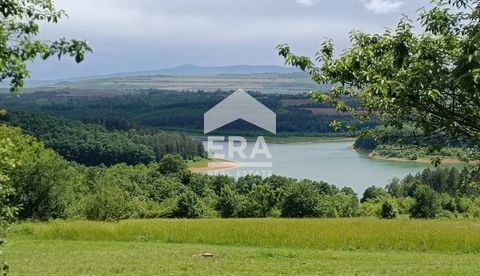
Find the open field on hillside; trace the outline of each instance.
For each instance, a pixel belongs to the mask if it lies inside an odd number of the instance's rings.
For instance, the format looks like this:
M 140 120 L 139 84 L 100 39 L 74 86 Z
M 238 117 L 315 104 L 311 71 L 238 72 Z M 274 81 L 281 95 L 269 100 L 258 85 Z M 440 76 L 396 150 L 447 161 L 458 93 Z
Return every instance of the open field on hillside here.
M 393 273 L 400 274 L 449 274 L 476 275 L 480 270 L 480 220 L 435 220 L 431 221 L 400 219 L 390 221 L 370 218 L 350 219 L 268 219 L 142 220 L 132 220 L 117 222 L 90 222 L 82 221 L 39 223 L 25 223 L 13 226 L 6 249 L 6 256 L 12 268 L 12 275 L 90 274 L 101 275 L 116 273 L 133 275 L 174 274 L 300 274 L 338 273 L 349 274 Z M 212 253 L 214 257 L 202 257 L 205 252 Z
M 381 220 L 374 218 L 355 218 L 351 219 L 212 219 L 190 220 L 161 219 L 155 220 L 129 220 L 112 223 L 101 222 L 83 221 L 40 223 L 26 223 L 15 226 L 10 235 L 16 239 L 65 240 L 106 241 L 140 241 L 176 243 L 248 246 L 259 247 L 306 248 L 324 250 L 381 250 L 424 251 L 470 253 L 480 253 L 480 220 L 434 220 L 430 221 L 405 219 L 389 220 Z
M 54 241 L 46 240 L 13 240 L 6 248 L 6 256 L 11 268 L 11 275 L 110 275 L 114 274 L 127 275 L 279 275 L 360 274 L 438 275 L 478 275 L 480 257 L 475 254 L 462 254 L 383 251 L 383 252 L 329 250 L 321 251 L 310 249 L 284 248 L 269 248 L 188 244 L 172 244 L 148 242 Z M 214 258 L 206 258 L 199 255 L 206 252 L 214 253 Z
M 209 92 L 220 90 L 235 90 L 240 88 L 265 93 L 296 94 L 307 93 L 312 90 L 319 90 L 326 89 L 326 87 L 313 82 L 308 75 L 301 73 L 291 73 L 287 74 L 258 74 L 236 75 L 202 75 L 180 76 L 147 76 L 125 77 L 119 77 L 81 81 L 61 82 L 56 84 L 33 87 L 26 89 L 25 92 L 57 90 L 62 88 L 72 90 L 80 90 L 105 91 L 109 92 L 114 91 L 122 92 L 129 91 L 133 92 L 143 89 L 175 90 L 180 91 L 188 90 L 193 91 L 201 90 Z M 0 90 L 7 93 L 6 87 Z

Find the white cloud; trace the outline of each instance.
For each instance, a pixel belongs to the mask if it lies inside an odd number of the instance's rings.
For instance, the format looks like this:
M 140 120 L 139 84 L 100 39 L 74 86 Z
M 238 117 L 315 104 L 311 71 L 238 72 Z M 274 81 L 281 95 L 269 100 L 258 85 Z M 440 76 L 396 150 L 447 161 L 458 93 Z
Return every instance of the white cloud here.
M 405 4 L 403 0 L 357 0 L 363 3 L 365 8 L 378 14 L 385 14 L 395 12 L 397 11 Z M 310 7 L 308 6 L 313 6 L 320 3 L 322 1 L 320 0 L 296 0 L 296 1 L 298 5 Z
M 369 33 L 382 32 L 384 26 L 392 26 L 397 23 L 400 16 L 396 13 L 389 16 L 370 16 L 374 12 L 365 7 L 379 1 L 367 0 L 239 0 L 235 1 L 215 0 L 184 0 L 180 1 L 164 0 L 84 0 L 80 1 L 64 0 L 56 0 L 57 7 L 66 10 L 69 16 L 57 24 L 41 24 L 41 39 L 52 40 L 61 37 L 87 39 L 95 51 L 92 55 L 88 55 L 84 63 L 77 65 L 69 61 L 58 62 L 53 59 L 47 63 L 36 63 L 32 65 L 33 79 L 56 79 L 81 75 L 92 75 L 126 71 L 145 70 L 175 66 L 186 63 L 205 65 L 258 64 L 283 64 L 283 60 L 277 54 L 274 47 L 280 43 L 290 43 L 297 54 L 310 55 L 316 51 L 325 37 L 333 39 L 340 50 L 348 46 L 348 32 L 353 29 L 359 29 Z M 412 4 L 404 5 L 402 12 L 411 15 L 427 0 L 410 0 Z M 407 0 L 385 0 L 379 2 L 406 2 Z
M 303 6 L 311 6 L 317 3 L 319 1 L 317 0 L 297 0 L 297 3 Z
M 393 12 L 398 11 L 400 7 L 404 5 L 404 1 L 390 0 L 360 0 L 366 4 L 364 4 L 367 9 L 372 11 L 378 14 L 384 14 Z

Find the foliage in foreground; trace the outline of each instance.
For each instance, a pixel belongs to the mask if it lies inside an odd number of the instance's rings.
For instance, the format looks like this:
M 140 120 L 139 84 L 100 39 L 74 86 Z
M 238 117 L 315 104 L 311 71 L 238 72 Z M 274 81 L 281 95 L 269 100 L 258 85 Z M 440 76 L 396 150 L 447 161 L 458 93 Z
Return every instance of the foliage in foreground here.
M 313 80 L 319 83 L 335 84 L 329 93 L 313 93 L 313 99 L 334 105 L 341 112 L 351 112 L 362 118 L 365 110 L 370 115 L 381 117 L 383 125 L 401 129 L 406 126 L 412 126 L 421 131 L 424 136 L 437 137 L 430 143 L 439 145 L 441 141 L 455 141 L 466 138 L 478 144 L 480 140 L 480 19 L 480 0 L 433 0 L 430 7 L 419 12 L 418 20 L 423 31 L 419 34 L 414 28 L 414 24 L 407 18 L 403 18 L 394 29 L 387 29 L 381 34 L 369 34 L 359 31 L 353 31 L 350 36 L 351 46 L 337 57 L 334 52 L 334 45 L 332 41 L 324 42 L 316 57 L 315 62 L 308 58 L 292 54 L 289 46 L 283 45 L 278 46 L 279 54 L 285 58 L 286 63 L 297 67 L 311 74 Z M 360 99 L 362 108 L 351 107 L 344 99 L 353 97 Z
M 47 23 L 56 23 L 67 14 L 62 10 L 56 10 L 54 6 L 53 0 L 1 0 L 0 5 L 0 82 L 10 81 L 10 92 L 18 92 L 24 87 L 24 79 L 29 77 L 30 73 L 27 68 L 27 64 L 38 58 L 46 59 L 53 56 L 60 58 L 65 55 L 69 55 L 78 63 L 83 61 L 86 53 L 92 51 L 87 42 L 75 39 L 69 40 L 63 38 L 56 41 L 38 40 L 40 25 Z
M 0 125 L 0 140 L 10 139 L 19 165 L 14 168 L 6 168 L 5 173 L 16 193 L 8 198 L 14 206 L 20 206 L 18 215 L 20 219 L 46 220 L 60 218 L 103 220 L 115 220 L 131 218 L 149 218 L 172 217 L 192 218 L 211 217 L 240 218 L 263 217 L 329 217 L 382 216 L 389 219 L 399 214 L 408 214 L 416 218 L 433 218 L 443 216 L 471 216 L 480 217 L 480 200 L 478 172 L 468 168 L 460 172 L 454 168 L 446 172 L 442 170 L 424 172 L 425 177 L 410 177 L 403 181 L 390 184 L 387 189 L 371 187 L 366 190 L 360 204 L 355 193 L 349 188 L 340 189 L 323 181 L 298 180 L 279 176 L 263 177 L 251 175 L 236 179 L 225 176 L 210 176 L 190 173 L 184 160 L 179 155 L 165 155 L 159 163 L 134 165 L 119 164 L 109 167 L 86 167 L 67 162 L 59 155 L 30 136 L 23 134 L 20 129 Z M 384 201 L 392 205 L 388 209 Z
M 18 209 L 16 205 L 11 202 L 11 197 L 15 194 L 15 190 L 12 186 L 11 178 L 4 172 L 14 168 L 18 165 L 18 161 L 15 156 L 14 153 L 15 146 L 9 137 L 2 137 L 0 140 L 0 275 L 3 275 L 8 272 L 9 267 L 8 266 L 3 258 L 3 253 L 2 248 L 5 243 L 5 238 L 9 225 L 16 217 Z

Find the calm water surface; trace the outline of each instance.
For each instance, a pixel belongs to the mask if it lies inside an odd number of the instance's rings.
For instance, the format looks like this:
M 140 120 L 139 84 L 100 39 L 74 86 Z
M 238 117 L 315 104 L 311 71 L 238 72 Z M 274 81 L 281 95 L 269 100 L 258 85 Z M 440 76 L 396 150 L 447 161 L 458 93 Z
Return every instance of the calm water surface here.
M 385 186 L 393 177 L 402 177 L 410 173 L 415 173 L 432 166 L 428 164 L 409 162 L 400 162 L 377 160 L 369 158 L 366 154 L 360 153 L 352 149 L 353 142 L 349 141 L 341 141 L 337 142 L 324 142 L 304 144 L 267 144 L 272 156 L 272 168 L 255 168 L 243 167 L 226 170 L 219 173 L 235 176 L 244 175 L 247 171 L 254 170 L 261 174 L 270 172 L 279 175 L 301 179 L 323 180 L 340 187 L 348 186 L 353 188 L 356 192 L 361 193 L 368 187 L 372 185 L 381 186 Z M 215 144 L 224 146 L 224 150 L 216 150 L 214 154 L 224 153 L 228 152 L 228 146 L 226 142 L 216 142 Z M 234 154 L 232 159 L 237 161 L 244 162 L 245 160 Z M 249 143 L 246 152 L 248 155 L 254 143 Z M 269 161 L 264 158 L 255 158 L 255 162 Z

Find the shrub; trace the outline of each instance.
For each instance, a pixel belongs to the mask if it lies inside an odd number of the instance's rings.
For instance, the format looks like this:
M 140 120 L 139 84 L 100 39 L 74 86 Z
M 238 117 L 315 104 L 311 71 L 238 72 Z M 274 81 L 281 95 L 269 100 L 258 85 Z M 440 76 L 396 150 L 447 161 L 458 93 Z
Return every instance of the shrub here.
M 7 127 L 0 127 L 0 139 L 7 139 L 13 144 L 12 153 L 18 161 L 17 166 L 3 169 L 2 173 L 8 178 L 12 188 L 15 190 L 15 194 L 10 198 L 13 206 L 21 206 L 18 214 L 18 218 L 23 219 L 35 219 L 46 220 L 52 218 L 65 218 L 68 204 L 74 202 L 78 196 L 82 194 L 81 183 L 78 183 L 79 176 L 77 171 L 67 162 L 60 156 L 52 150 L 46 148 L 32 137 L 22 134 L 20 129 Z
M 262 177 L 258 175 L 248 175 L 238 179 L 236 186 L 236 188 L 240 194 L 246 195 L 258 185 L 262 184 Z
M 221 191 L 216 208 L 222 218 L 228 218 L 236 216 L 236 214 L 239 208 L 240 199 L 239 194 L 234 191 L 230 186 L 224 186 Z
M 439 195 L 439 198 L 442 209 L 446 210 L 453 213 L 453 211 L 454 213 L 457 209 L 454 197 L 453 199 L 449 194 L 443 193 Z
M 319 201 L 319 195 L 316 188 L 312 184 L 308 182 L 299 182 L 299 183 L 291 185 L 288 187 L 282 207 L 282 217 L 315 217 L 319 211 L 317 209 Z
M 354 217 L 359 215 L 360 213 L 358 198 L 350 194 L 346 194 L 342 192 L 340 192 L 333 195 L 324 195 L 320 196 L 319 201 L 317 208 L 317 216 L 322 217 L 328 217 L 332 218 L 341 217 Z
M 380 213 L 381 218 L 388 219 L 393 219 L 397 217 L 399 212 L 394 203 L 392 200 L 386 200 L 382 203 Z
M 204 208 L 202 203 L 200 199 L 197 194 L 190 190 L 188 190 L 182 194 L 179 199 L 176 207 L 173 213 L 174 216 L 180 218 L 199 218 L 203 216 L 204 212 Z
M 428 186 L 424 185 L 418 185 L 414 193 L 415 202 L 411 211 L 411 216 L 414 218 L 423 218 L 430 219 L 434 218 L 442 211 L 441 204 L 438 194 L 434 190 Z
M 271 186 L 267 184 L 264 184 L 256 186 L 251 190 L 248 196 L 252 203 L 250 208 L 255 210 L 256 216 L 261 217 L 266 217 L 271 215 L 272 211 L 278 203 L 278 198 L 277 191 Z
M 158 169 L 161 174 L 168 176 L 176 177 L 184 183 L 189 183 L 189 178 L 191 174 L 188 168 L 187 164 L 180 155 L 176 154 L 166 154 L 159 163 Z
M 117 220 L 121 219 L 128 218 L 130 215 L 128 207 L 129 203 L 129 198 L 128 194 L 119 187 L 109 183 L 104 184 L 100 184 L 97 191 L 92 195 L 90 197 L 87 201 L 86 211 L 85 211 L 87 219 L 98 220 Z
M 261 210 L 261 206 L 257 202 L 250 198 L 246 196 L 240 195 L 238 199 L 238 203 L 235 214 L 238 217 L 242 218 L 261 217 L 260 210 Z
M 198 195 L 202 197 L 203 197 L 209 193 L 209 191 L 212 191 L 212 177 L 202 174 L 192 174 L 192 175 L 188 184 L 188 187 Z
M 366 189 L 361 200 L 361 202 L 364 202 L 370 199 L 381 199 L 387 196 L 387 193 L 384 188 L 377 187 L 373 186 L 371 186 Z
M 148 188 L 148 197 L 157 202 L 161 202 L 167 199 L 172 198 L 176 198 L 187 189 L 186 187 L 175 178 L 168 177 L 164 176 L 159 176 L 152 180 Z
M 359 215 L 359 202 L 357 196 L 352 194 L 346 194 L 342 192 L 338 193 L 334 196 L 334 197 L 339 216 L 342 217 L 355 217 Z
M 408 197 L 404 197 L 396 198 L 398 207 L 398 210 L 399 214 L 409 214 L 414 205 L 415 201 L 413 198 L 406 196 Z
M 360 215 L 363 216 L 370 216 L 379 217 L 380 215 L 381 208 L 382 202 L 378 200 L 371 200 L 371 199 L 361 203 L 360 208 Z

